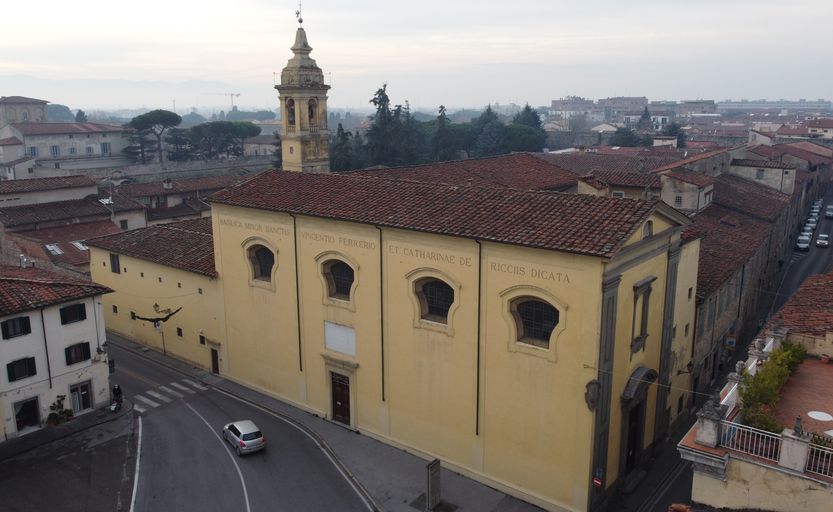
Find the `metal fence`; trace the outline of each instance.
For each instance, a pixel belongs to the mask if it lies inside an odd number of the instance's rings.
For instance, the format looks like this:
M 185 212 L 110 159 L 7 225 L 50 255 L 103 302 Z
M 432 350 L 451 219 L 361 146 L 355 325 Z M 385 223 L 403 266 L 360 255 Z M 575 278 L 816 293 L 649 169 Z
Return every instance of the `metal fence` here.
M 833 449 L 813 444 L 811 444 L 809 448 L 808 460 L 806 467 L 806 471 L 828 477 L 833 477 Z
M 778 462 L 780 457 L 781 441 L 781 437 L 775 434 L 744 425 L 725 420 L 721 422 L 721 436 L 720 445 L 728 449 L 767 459 L 773 461 Z

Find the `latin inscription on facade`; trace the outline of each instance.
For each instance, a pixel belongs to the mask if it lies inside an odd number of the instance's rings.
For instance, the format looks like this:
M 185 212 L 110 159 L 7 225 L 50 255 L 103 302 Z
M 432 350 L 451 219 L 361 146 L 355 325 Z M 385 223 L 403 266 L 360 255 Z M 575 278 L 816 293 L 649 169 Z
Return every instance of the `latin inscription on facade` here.
M 248 221 L 243 221 L 220 217 L 219 222 L 220 224 L 225 226 L 243 229 L 254 232 L 277 234 L 283 236 L 291 236 L 291 231 L 285 227 L 266 224 L 262 224 Z
M 472 257 L 448 253 L 429 249 L 409 247 L 390 244 L 388 248 L 389 253 L 393 255 L 400 255 L 419 259 L 432 262 L 439 262 L 467 267 L 472 267 Z
M 490 271 L 497 273 L 514 275 L 521 277 L 530 277 L 534 279 L 539 279 L 568 284 L 572 283 L 568 273 L 561 271 L 554 271 L 547 269 L 532 266 L 510 263 L 490 262 Z

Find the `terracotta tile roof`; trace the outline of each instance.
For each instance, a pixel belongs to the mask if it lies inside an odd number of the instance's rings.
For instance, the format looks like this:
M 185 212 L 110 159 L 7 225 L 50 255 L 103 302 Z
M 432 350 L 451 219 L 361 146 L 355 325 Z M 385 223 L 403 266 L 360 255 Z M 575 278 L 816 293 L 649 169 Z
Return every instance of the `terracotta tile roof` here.
M 4 96 L 0 98 L 0 104 L 15 104 L 38 103 L 42 103 L 44 104 L 49 103 L 48 101 L 37 99 L 20 96 Z
M 667 171 L 685 167 L 686 165 L 721 154 L 729 150 L 731 148 L 723 148 L 714 150 L 702 152 L 686 158 L 655 169 L 653 172 L 660 173 Z
M 793 333 L 815 336 L 824 336 L 828 332 L 833 331 L 833 281 L 833 271 L 825 274 L 818 274 L 807 277 L 794 294 L 773 317 L 772 322 L 779 322 Z
M 657 201 L 636 200 L 488 187 L 445 185 L 355 175 L 319 174 L 268 171 L 213 195 L 210 202 L 250 208 L 300 214 L 426 232 L 605 257 L 613 256 L 627 239 L 657 207 Z
M 18 145 L 22 145 L 23 143 L 21 140 L 14 136 L 10 137 L 9 137 L 2 139 L 0 139 L 0 146 Z
M 102 133 L 123 132 L 126 130 L 122 126 L 96 123 L 39 123 L 28 122 L 24 123 L 12 123 L 11 125 L 25 136 L 42 135 L 73 134 Z
M 84 175 L 76 175 L 74 176 L 64 176 L 40 178 L 24 179 L 0 181 L 0 194 L 22 193 L 81 187 L 90 187 L 96 185 L 96 181 L 91 177 Z
M 179 269 L 212 277 L 216 276 L 214 257 L 211 217 L 159 225 L 127 231 L 116 234 L 88 240 L 87 246 L 100 248 L 112 252 Z
M 585 176 L 592 173 L 601 172 L 648 172 L 664 166 L 672 162 L 679 161 L 683 155 L 673 150 L 672 152 L 664 152 L 643 154 L 639 153 L 633 154 L 610 154 L 587 152 L 580 152 L 559 154 L 551 153 L 543 153 L 536 155 L 541 159 L 568 170 L 580 176 Z
M 590 180 L 596 183 L 608 186 L 616 186 L 661 189 L 661 178 L 656 174 L 641 172 L 609 171 L 593 171 L 580 179 L 584 180 Z
M 778 159 L 783 153 L 783 152 L 776 150 L 773 146 L 769 146 L 761 144 L 752 147 L 748 149 L 748 152 L 771 159 Z
M 72 242 L 83 242 L 88 239 L 121 232 L 118 226 L 108 221 L 83 223 L 9 234 L 7 236 L 25 237 L 43 246 L 44 252 L 52 262 L 76 266 L 89 264 L 89 251 L 75 246 Z M 47 244 L 54 245 L 60 250 L 62 254 L 54 254 L 45 247 Z
M 184 202 L 171 207 L 150 209 L 147 210 L 147 217 L 148 221 L 153 221 L 167 219 L 174 219 L 178 217 L 185 217 L 197 215 L 202 211 L 194 208 L 191 202 Z
M 109 288 L 87 281 L 69 278 L 59 274 L 38 268 L 24 268 L 9 266 L 0 266 L 0 316 L 5 316 L 63 303 L 112 292 Z
M 790 199 L 789 195 L 782 193 L 771 188 L 737 176 L 722 174 L 715 180 L 715 187 L 714 202 L 727 208 L 735 210 L 765 221 L 774 222 L 782 212 L 789 208 Z
M 145 210 L 144 206 L 134 200 L 113 195 L 112 204 L 106 205 L 102 203 L 102 199 L 97 196 L 90 196 L 82 199 L 0 208 L 0 221 L 7 227 L 13 227 L 64 220 L 69 221 L 86 217 L 101 216 L 109 216 L 111 208 L 114 212 Z
M 712 294 L 746 262 L 765 239 L 769 232 L 770 226 L 765 222 L 713 203 L 692 218 L 693 224 L 689 227 L 692 231 L 688 236 L 701 235 L 700 254 L 698 267 L 697 290 L 698 297 L 705 298 Z
M 210 193 L 226 187 L 240 180 L 241 176 L 231 175 L 223 175 L 219 176 L 209 176 L 190 178 L 183 178 L 169 181 L 171 187 L 166 189 L 163 182 L 141 183 L 134 183 L 124 184 L 116 188 L 119 194 L 132 198 L 164 195 L 173 194 L 181 194 L 191 192 L 203 192 Z
M 805 161 L 814 166 L 819 165 L 829 164 L 833 162 L 833 158 L 805 149 L 798 143 L 789 143 L 787 144 L 780 144 L 772 146 L 759 145 L 749 149 L 748 151 L 754 154 L 760 155 L 772 160 L 780 160 L 785 154 Z
M 833 158 L 833 148 L 828 147 L 817 144 L 809 141 L 801 141 L 799 142 L 789 143 L 789 146 L 798 148 L 824 157 Z
M 713 141 L 700 141 L 686 140 L 686 149 L 715 149 L 720 147 L 718 143 Z
M 716 180 L 715 177 L 693 171 L 682 169 L 678 169 L 665 172 L 659 176 L 667 176 L 683 182 L 692 184 L 701 187 L 706 187 L 713 184 Z
M 539 154 L 515 153 L 509 155 L 442 162 L 415 166 L 369 169 L 354 172 L 349 174 L 394 179 L 404 179 L 434 183 L 444 183 L 454 185 L 470 185 L 513 188 L 528 190 L 564 190 L 575 185 L 577 178 L 575 174 L 565 169 L 538 158 Z
M 756 167 L 761 168 L 784 169 L 796 169 L 792 165 L 776 161 L 768 160 L 742 159 L 733 159 L 730 165 L 737 166 Z
M 794 127 L 792 126 L 784 125 L 776 130 L 775 135 L 784 136 L 807 136 L 809 133 L 807 126 L 798 126 Z
M 821 118 L 819 119 L 807 120 L 806 124 L 808 128 L 812 128 L 829 129 L 833 128 L 833 119 L 829 118 Z

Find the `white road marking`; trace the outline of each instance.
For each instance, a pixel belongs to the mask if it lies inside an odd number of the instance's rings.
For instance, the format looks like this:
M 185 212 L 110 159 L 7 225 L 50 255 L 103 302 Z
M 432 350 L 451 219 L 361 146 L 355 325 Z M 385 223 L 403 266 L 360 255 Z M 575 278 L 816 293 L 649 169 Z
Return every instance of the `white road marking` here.
M 147 390 L 146 393 L 151 396 L 165 403 L 170 403 L 171 399 L 157 392 L 151 390 Z
M 195 391 L 180 384 L 176 382 L 171 382 L 170 385 L 188 393 L 189 394 L 195 394 Z
M 160 404 L 141 395 L 135 395 L 134 398 L 141 401 L 147 405 L 154 408 L 159 406 Z
M 246 506 L 246 511 L 251 512 L 251 509 L 246 484 L 239 466 L 232 452 L 227 449 L 225 450 L 231 459 L 237 471 L 243 490 Z M 224 447 L 227 447 L 227 443 L 218 435 L 216 431 L 202 415 L 188 403 L 185 401 L 185 405 L 190 409 L 203 421 L 210 431 Z
M 185 396 L 184 395 L 167 387 L 168 386 L 159 386 L 159 389 L 169 394 L 177 397 L 178 398 L 182 398 Z
M 136 462 L 134 476 L 134 482 L 132 496 L 131 501 L 130 512 L 134 512 L 134 509 L 136 500 L 139 476 L 140 462 L 141 456 L 142 434 L 142 417 L 140 416 L 138 420 L 138 434 L 137 449 Z
M 240 402 L 260 410 L 286 423 L 295 428 L 311 439 L 315 444 L 330 461 L 345 480 L 353 489 L 362 501 L 371 512 L 375 510 L 373 506 L 369 503 L 364 495 L 359 490 L 356 485 L 347 475 L 342 468 L 324 448 L 319 443 L 317 439 L 308 432 L 293 422 L 270 410 L 256 404 L 249 402 L 238 397 L 221 389 L 215 388 L 216 391 Z M 190 407 L 188 403 L 185 404 Z
M 182 381 L 199 390 L 207 390 L 208 388 L 188 379 L 182 379 Z
M 134 404 L 133 407 L 134 410 L 140 414 L 145 412 L 148 410 L 136 404 Z

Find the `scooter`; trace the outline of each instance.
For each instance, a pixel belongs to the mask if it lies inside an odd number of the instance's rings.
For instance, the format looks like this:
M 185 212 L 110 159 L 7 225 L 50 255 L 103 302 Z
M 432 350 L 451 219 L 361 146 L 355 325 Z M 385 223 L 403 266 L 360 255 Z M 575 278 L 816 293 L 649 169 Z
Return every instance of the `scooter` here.
M 122 400 L 120 399 L 114 398 L 111 403 L 110 408 L 110 413 L 114 413 L 120 410 L 122 406 Z

